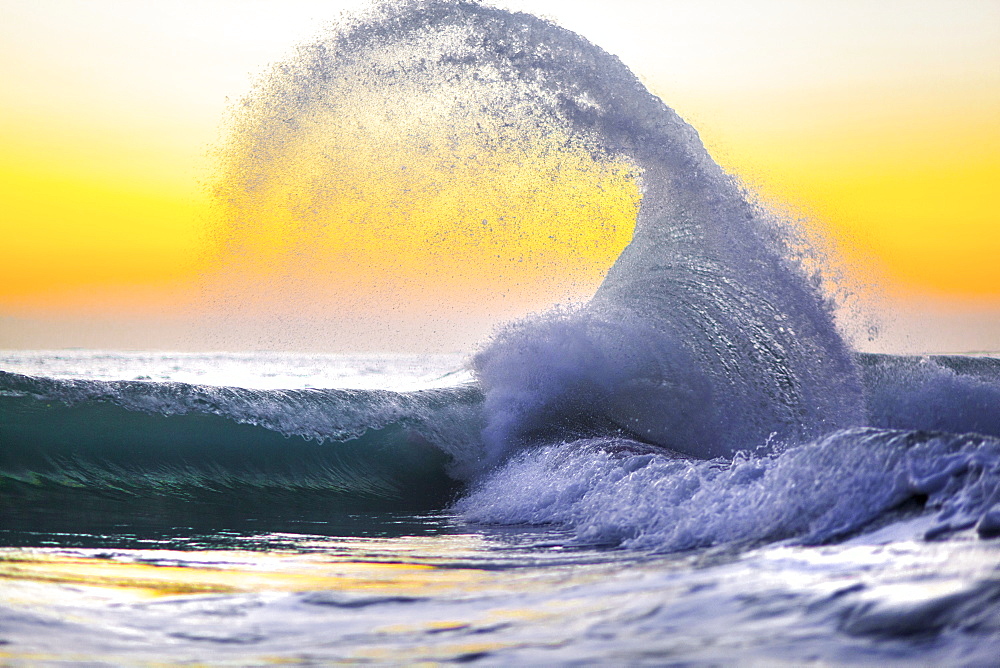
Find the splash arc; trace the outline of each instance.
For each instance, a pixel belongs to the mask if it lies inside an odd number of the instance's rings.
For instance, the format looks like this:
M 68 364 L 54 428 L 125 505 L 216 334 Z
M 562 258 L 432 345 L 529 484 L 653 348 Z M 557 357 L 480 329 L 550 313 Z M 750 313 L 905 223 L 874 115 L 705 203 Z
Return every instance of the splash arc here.
M 631 164 L 641 180 L 641 200 L 633 236 L 587 304 L 579 310 L 530 319 L 504 328 L 477 356 L 474 364 L 486 397 L 487 425 L 484 434 L 494 464 L 525 444 L 546 440 L 620 433 L 698 457 L 725 456 L 769 443 L 793 443 L 864 422 L 858 369 L 835 327 L 827 301 L 800 257 L 790 251 L 790 227 L 757 205 L 709 155 L 695 130 L 646 88 L 620 60 L 572 32 L 535 17 L 468 2 L 433 0 L 384 6 L 299 49 L 295 58 L 275 68 L 247 101 L 235 129 L 239 140 L 228 165 L 235 177 L 225 194 L 235 201 L 273 191 L 293 221 L 284 227 L 318 231 L 350 203 L 350 189 L 328 201 L 339 174 L 329 159 L 301 158 L 298 148 L 313 141 L 312 153 L 326 155 L 350 139 L 353 125 L 393 126 L 424 143 L 438 141 L 426 133 L 445 135 L 448 144 L 485 150 L 490 142 L 517 146 L 527 140 L 572 147 L 600 161 Z M 280 184 L 303 171 L 315 175 L 302 188 L 312 194 L 288 202 Z M 291 257 L 306 259 L 329 251 L 303 236 Z M 254 211 L 236 208 L 243 233 L 253 236 Z

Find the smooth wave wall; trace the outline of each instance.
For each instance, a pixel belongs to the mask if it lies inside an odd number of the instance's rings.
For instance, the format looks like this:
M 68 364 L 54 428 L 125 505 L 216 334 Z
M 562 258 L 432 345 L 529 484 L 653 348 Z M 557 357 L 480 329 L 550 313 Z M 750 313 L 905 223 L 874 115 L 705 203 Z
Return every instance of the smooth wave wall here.
M 471 468 L 480 453 L 475 447 L 479 423 L 479 391 L 471 387 L 410 393 L 334 390 L 273 391 L 146 382 L 56 381 L 0 372 L 0 488 L 7 510 L 51 496 L 92 494 L 142 504 L 148 496 L 229 504 L 234 498 L 254 500 L 259 507 L 306 504 L 306 499 L 325 499 L 327 507 L 439 508 L 455 495 L 461 471 Z

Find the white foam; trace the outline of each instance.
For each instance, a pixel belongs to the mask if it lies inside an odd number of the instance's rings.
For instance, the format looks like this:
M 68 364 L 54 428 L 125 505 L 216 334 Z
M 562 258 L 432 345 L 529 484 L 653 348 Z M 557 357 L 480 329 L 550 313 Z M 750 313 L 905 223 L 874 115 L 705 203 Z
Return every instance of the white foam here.
M 627 442 L 604 440 L 582 441 L 524 451 L 481 481 L 455 507 L 468 522 L 489 524 L 557 524 L 571 529 L 579 542 L 668 551 L 720 545 L 788 540 L 811 544 L 842 538 L 865 528 L 908 501 L 914 506 L 908 510 L 934 516 L 926 534 L 931 536 L 972 527 L 993 512 L 1000 500 L 1000 441 L 982 437 L 866 429 L 838 431 L 822 439 L 772 456 L 738 456 L 732 460 L 694 461 L 648 452 L 630 455 Z

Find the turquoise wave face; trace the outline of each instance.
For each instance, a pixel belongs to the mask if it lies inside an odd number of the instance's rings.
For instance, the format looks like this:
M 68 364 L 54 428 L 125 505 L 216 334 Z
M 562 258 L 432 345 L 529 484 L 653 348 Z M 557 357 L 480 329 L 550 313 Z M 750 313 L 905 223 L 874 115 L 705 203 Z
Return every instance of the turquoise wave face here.
M 74 524 L 68 517 L 136 520 L 140 515 L 153 522 L 200 518 L 223 526 L 239 519 L 326 518 L 345 512 L 405 509 L 410 512 L 446 506 L 460 486 L 450 469 L 455 459 L 428 438 L 433 434 L 424 421 L 432 414 L 443 423 L 449 415 L 462 414 L 470 391 L 460 388 L 450 393 L 451 401 L 442 401 L 440 393 L 401 395 L 390 393 L 288 393 L 190 386 L 171 383 L 62 382 L 2 374 L 0 393 L 0 508 L 5 527 Z M 314 411 L 344 403 L 367 415 L 367 425 L 356 415 L 328 416 L 324 437 L 316 434 L 323 427 L 310 419 L 305 400 L 311 398 Z M 247 419 L 248 405 L 258 403 L 259 423 Z M 207 394 L 228 393 L 230 402 L 206 400 Z M 394 412 L 385 407 L 394 401 L 401 403 Z M 301 422 L 296 430 L 291 419 L 297 414 Z M 284 432 L 274 425 L 284 419 Z

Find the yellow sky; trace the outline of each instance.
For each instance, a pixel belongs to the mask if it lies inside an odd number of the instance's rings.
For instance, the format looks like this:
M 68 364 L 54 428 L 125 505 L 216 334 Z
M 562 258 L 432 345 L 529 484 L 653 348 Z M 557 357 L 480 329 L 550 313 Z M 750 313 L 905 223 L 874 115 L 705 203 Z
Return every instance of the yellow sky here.
M 550 17 L 617 55 L 657 94 L 697 128 L 714 156 L 777 206 L 787 207 L 833 241 L 863 282 L 879 284 L 887 309 L 907 313 L 894 334 L 903 347 L 1000 348 L 1000 92 L 1000 1 L 954 2 L 723 2 L 512 0 L 498 4 Z M 243 97 L 256 77 L 352 2 L 189 0 L 169 3 L 101 0 L 0 0 L 0 205 L 0 348 L 68 346 L 353 348 L 364 342 L 385 347 L 467 347 L 497 319 L 540 304 L 512 281 L 484 313 L 475 313 L 470 280 L 460 272 L 429 272 L 466 285 L 452 289 L 433 283 L 435 300 L 469 303 L 467 311 L 443 309 L 440 324 L 401 334 L 402 325 L 369 319 L 376 336 L 355 321 L 344 336 L 204 335 L 204 321 L 214 302 L 191 298 L 208 261 L 214 215 L 209 196 L 221 126 L 229 101 Z M 907 332 L 921 311 L 967 313 L 976 326 L 937 343 Z M 569 288 L 554 279 L 558 261 L 539 272 L 538 284 L 567 298 Z M 572 279 L 584 291 L 600 277 L 598 267 Z M 584 197 L 585 216 L 614 208 Z M 613 257 L 617 236 L 592 257 Z M 624 190 L 618 190 L 619 214 L 630 206 Z M 253 314 L 245 316 L 231 331 L 247 330 Z M 563 181 L 566 198 L 583 185 Z M 463 331 L 452 323 L 463 317 L 471 324 Z M 580 249 L 567 245 L 564 260 Z

